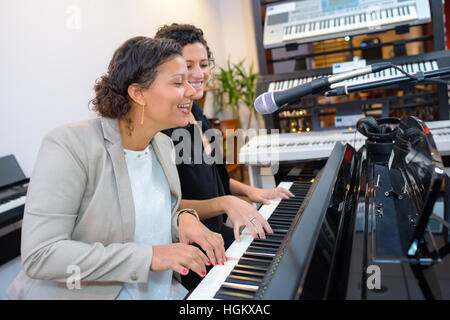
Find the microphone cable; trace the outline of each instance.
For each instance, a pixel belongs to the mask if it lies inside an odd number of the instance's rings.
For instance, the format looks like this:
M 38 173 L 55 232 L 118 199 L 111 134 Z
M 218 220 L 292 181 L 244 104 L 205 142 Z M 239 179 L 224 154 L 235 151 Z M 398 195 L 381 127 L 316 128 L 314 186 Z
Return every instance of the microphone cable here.
M 439 84 L 443 84 L 450 85 L 450 81 L 447 80 L 430 78 L 425 77 L 425 75 L 423 71 L 419 71 L 414 74 L 407 72 L 400 67 L 392 63 L 389 63 L 390 67 L 395 69 L 397 70 L 411 79 L 415 80 L 419 82 L 423 82 L 423 81 L 435 83 Z

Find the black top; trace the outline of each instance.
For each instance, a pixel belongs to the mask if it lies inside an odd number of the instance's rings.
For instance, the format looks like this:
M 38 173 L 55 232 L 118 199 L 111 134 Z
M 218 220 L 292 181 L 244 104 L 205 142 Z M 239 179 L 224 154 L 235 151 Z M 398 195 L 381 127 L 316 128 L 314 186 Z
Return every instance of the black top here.
M 180 180 L 182 193 L 182 199 L 191 200 L 205 200 L 225 195 L 231 194 L 229 186 L 230 178 L 224 164 L 213 163 L 209 164 L 205 163 L 203 156 L 204 148 L 197 125 L 189 124 L 185 127 L 181 127 L 189 132 L 191 139 L 191 148 L 190 157 L 183 157 L 183 148 L 176 148 L 177 168 Z M 203 111 L 196 101 L 193 102 L 192 112 L 196 121 L 201 121 L 203 133 L 212 128 L 211 124 L 203 114 Z M 201 220 L 210 230 L 220 233 L 223 226 L 223 217 L 220 215 L 209 219 Z M 194 146 L 201 146 L 202 154 L 201 163 L 197 164 L 194 163 Z M 177 128 L 161 131 L 172 138 L 172 134 Z M 181 138 L 173 140 L 175 147 L 182 141 L 182 135 Z M 214 151 L 211 155 L 213 158 L 218 150 L 214 149 Z M 189 160 L 180 163 L 182 158 L 186 158 Z M 198 130 L 195 134 L 193 130 Z M 222 154 L 219 158 L 222 159 Z M 209 142 L 213 143 L 214 140 Z

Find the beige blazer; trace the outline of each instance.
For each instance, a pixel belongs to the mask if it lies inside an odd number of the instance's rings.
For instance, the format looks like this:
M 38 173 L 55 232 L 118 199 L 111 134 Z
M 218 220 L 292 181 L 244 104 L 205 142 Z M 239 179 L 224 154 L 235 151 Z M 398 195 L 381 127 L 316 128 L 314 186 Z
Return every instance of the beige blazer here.
M 22 269 L 7 290 L 7 294 L 10 299 L 115 299 L 125 282 L 134 283 L 146 283 L 152 258 L 152 245 L 134 243 L 135 217 L 133 198 L 117 119 L 99 118 L 56 128 L 50 132 L 43 140 L 30 181 L 23 218 L 21 251 Z M 171 139 L 159 132 L 152 141 L 153 147 L 165 173 L 173 196 L 176 200 L 172 210 L 172 237 L 174 242 L 178 241 L 177 211 L 181 198 L 181 192 L 178 175 L 173 155 L 173 145 Z M 68 289 L 67 280 L 73 284 L 75 268 L 79 268 L 81 277 L 80 288 Z

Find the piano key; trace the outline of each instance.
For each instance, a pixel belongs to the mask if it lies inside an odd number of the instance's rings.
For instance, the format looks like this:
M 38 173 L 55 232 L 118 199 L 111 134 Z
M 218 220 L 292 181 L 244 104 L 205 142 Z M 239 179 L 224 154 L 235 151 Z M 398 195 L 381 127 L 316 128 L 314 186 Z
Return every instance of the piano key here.
M 234 274 L 234 272 L 232 272 L 227 278 L 225 281 L 225 283 L 229 283 L 244 284 L 257 286 L 261 283 L 262 279 L 262 276 L 261 278 L 246 276 Z
M 263 271 L 258 271 L 250 270 L 246 268 L 239 268 L 235 267 L 231 273 L 231 275 L 242 276 L 249 276 L 249 277 L 261 280 L 264 278 L 265 272 Z
M 195 290 L 191 294 L 188 299 L 200 299 L 205 297 L 219 299 L 249 299 L 253 298 L 255 293 L 262 281 L 273 261 L 286 236 L 286 231 L 291 226 L 285 222 L 287 217 L 292 221 L 300 206 L 302 201 L 300 199 L 296 209 L 290 207 L 289 214 L 282 213 L 282 223 L 275 224 L 275 234 L 266 234 L 266 239 L 253 239 L 247 234 L 248 230 L 244 229 L 241 236 L 241 243 L 235 241 L 228 249 L 226 253 L 230 259 L 226 262 L 224 266 L 214 266 Z M 270 219 L 272 215 L 277 215 L 276 209 L 285 199 L 280 199 L 276 201 L 271 201 L 271 205 L 264 205 L 258 210 L 265 219 Z M 299 183 L 287 183 L 283 182 L 278 186 L 282 186 L 288 189 L 293 189 L 294 184 L 297 187 Z M 304 190 L 305 185 L 302 181 L 300 190 L 301 194 L 305 194 Z M 251 292 L 244 291 L 251 287 Z
M 26 196 L 21 196 L 21 197 L 8 201 L 0 205 L 0 214 L 7 211 L 25 204 Z
M 273 220 L 269 220 L 269 223 L 273 231 L 273 227 L 276 226 L 284 226 L 288 228 L 289 228 L 292 223 L 292 221 L 285 221 Z
M 276 241 L 264 241 L 267 239 L 255 239 L 250 247 L 255 246 L 262 247 L 260 248 L 278 249 L 281 243 L 282 242 Z
M 241 258 L 238 263 L 244 265 L 253 266 L 264 267 L 266 268 L 270 266 L 270 259 L 266 259 L 266 257 L 257 256 L 253 254 L 251 256 L 248 254 L 244 254 Z
M 256 291 L 258 287 L 256 286 L 235 285 L 231 284 L 224 284 L 214 297 L 214 298 L 221 299 L 237 299 L 235 300 L 242 299 L 250 299 L 254 298 Z
M 252 253 L 260 253 L 275 254 L 277 251 L 279 247 L 280 246 L 274 247 L 267 247 L 255 245 L 252 245 L 248 247 L 247 252 Z
M 253 271 L 257 272 L 264 273 L 267 271 L 267 268 L 262 267 L 258 266 L 244 265 L 240 264 L 236 264 L 235 266 L 235 270 L 237 268 L 241 270 L 246 270 Z
M 381 80 L 388 78 L 398 77 L 405 76 L 395 68 L 390 68 L 383 71 L 378 72 L 374 74 L 369 74 L 332 84 L 330 88 L 333 88 L 347 84 L 348 85 L 357 84 L 368 83 Z M 438 65 L 436 60 L 432 60 L 434 61 L 429 61 L 417 63 L 405 64 L 398 66 L 403 70 L 411 74 L 415 74 L 419 70 L 426 72 L 436 70 L 438 69 Z M 297 82 L 294 81 L 292 86 L 286 89 L 310 82 L 313 80 L 313 77 L 307 77 L 305 78 L 296 78 Z M 282 87 L 278 88 L 271 83 L 270 82 L 268 89 L 269 92 L 274 91 L 284 90 Z M 323 75 L 328 77 L 330 75 Z

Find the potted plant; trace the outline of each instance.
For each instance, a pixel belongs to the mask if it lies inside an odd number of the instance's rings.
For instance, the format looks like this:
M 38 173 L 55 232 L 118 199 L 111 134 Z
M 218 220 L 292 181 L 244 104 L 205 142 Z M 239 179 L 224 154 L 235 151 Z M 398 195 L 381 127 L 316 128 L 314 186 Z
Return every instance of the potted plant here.
M 255 119 L 257 120 L 258 114 L 256 110 L 253 105 L 255 98 L 255 93 L 256 81 L 259 75 L 259 73 L 254 72 L 254 66 L 252 62 L 247 71 L 243 66 L 245 59 L 234 65 L 236 71 L 238 75 L 237 79 L 238 85 L 238 89 L 240 93 L 240 100 L 249 110 L 249 118 L 247 123 L 246 130 L 248 130 L 252 119 L 252 115 L 255 115 Z
M 249 118 L 246 125 L 247 130 L 249 127 L 254 113 L 257 117 L 256 111 L 253 107 L 253 103 L 255 96 L 255 90 L 256 80 L 259 74 L 254 72 L 253 62 L 250 66 L 248 70 L 244 67 L 245 58 L 237 63 L 231 63 L 228 57 L 226 69 L 219 66 L 220 73 L 216 74 L 216 79 L 220 88 L 217 93 L 217 97 L 219 105 L 219 112 L 224 110 L 227 106 L 231 108 L 232 117 L 238 120 L 239 125 L 241 122 L 239 108 L 241 104 L 245 105 L 249 110 Z

